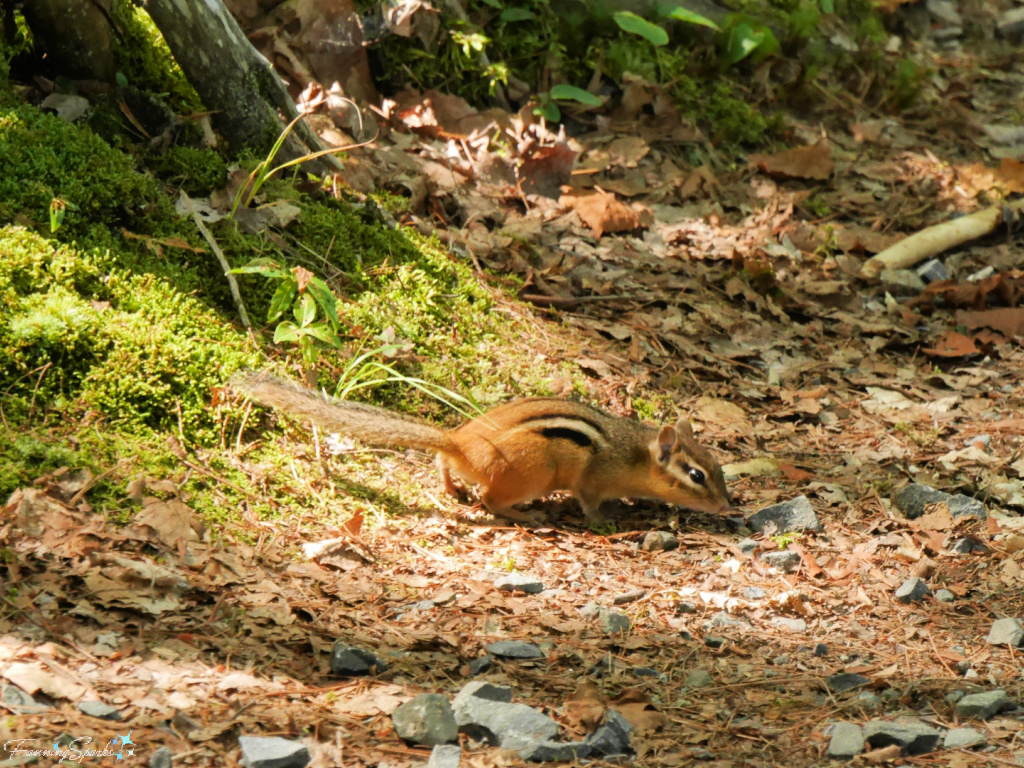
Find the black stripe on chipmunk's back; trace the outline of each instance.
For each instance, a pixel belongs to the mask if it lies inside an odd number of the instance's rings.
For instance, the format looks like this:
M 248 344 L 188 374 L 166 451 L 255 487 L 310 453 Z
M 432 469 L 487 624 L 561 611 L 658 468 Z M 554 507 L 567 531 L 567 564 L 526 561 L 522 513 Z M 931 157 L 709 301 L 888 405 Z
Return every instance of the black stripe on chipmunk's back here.
M 566 415 L 547 413 L 539 413 L 522 419 L 519 423 L 525 425 L 531 422 L 538 421 L 550 421 L 555 420 L 576 421 L 593 429 L 599 435 L 603 438 L 607 437 L 604 430 L 596 419 L 592 419 L 574 414 L 570 415 Z M 564 436 L 562 435 L 551 435 L 554 436 Z M 572 431 L 568 427 L 566 429 Z
M 593 441 L 590 436 L 583 432 L 567 427 L 549 427 L 540 429 L 540 433 L 545 437 L 552 439 L 567 439 L 583 447 L 588 448 L 593 446 Z

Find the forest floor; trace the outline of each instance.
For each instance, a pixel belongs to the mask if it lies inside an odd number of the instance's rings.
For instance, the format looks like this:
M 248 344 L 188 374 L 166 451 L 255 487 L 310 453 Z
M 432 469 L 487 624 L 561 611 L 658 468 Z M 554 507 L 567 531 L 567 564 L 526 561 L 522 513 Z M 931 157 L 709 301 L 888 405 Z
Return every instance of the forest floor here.
M 522 347 L 507 352 L 552 372 L 551 393 L 570 393 L 581 376 L 588 400 L 622 416 L 682 413 L 724 466 L 736 510 L 726 519 L 644 502 L 618 504 L 606 529 L 588 529 L 571 498 L 533 503 L 530 524 L 497 520 L 444 494 L 427 457 L 391 451 L 322 456 L 301 428 L 288 433 L 295 485 L 313 496 L 345 493 L 352 485 L 400 495 L 410 514 L 387 518 L 368 493 L 348 523 L 323 522 L 312 513 L 266 520 L 245 506 L 269 482 L 240 442 L 232 466 L 252 481 L 229 497 L 241 506 L 233 524 L 210 531 L 181 490 L 185 477 L 216 489 L 230 482 L 197 451 L 166 475 L 136 478 L 123 495 L 139 511 L 128 525 L 116 525 L 86 507 L 93 477 L 70 470 L 42 476 L 7 502 L 0 529 L 9 587 L 0 624 L 0 676 L 6 680 L 0 738 L 113 750 L 96 764 L 147 762 L 158 747 L 168 747 L 177 766 L 237 766 L 240 736 L 279 736 L 305 744 L 315 766 L 419 766 L 431 748 L 399 739 L 390 715 L 420 692 L 453 696 L 475 678 L 511 688 L 512 699 L 553 717 L 565 741 L 581 739 L 614 707 L 632 724 L 631 761 L 646 766 L 807 766 L 828 764 L 832 724 L 907 718 L 938 735 L 931 749 L 917 756 L 879 739 L 865 748 L 869 762 L 924 766 L 1024 765 L 1024 649 L 987 642 L 996 619 L 1024 619 L 1024 279 L 1021 229 L 1006 206 L 993 233 L 940 253 L 925 286 L 911 270 L 869 279 L 860 272 L 867 258 L 909 234 L 1024 191 L 1020 54 L 998 58 L 932 37 L 913 45 L 933 70 L 924 107 L 897 117 L 874 115 L 853 97 L 830 105 L 828 123 L 789 118 L 793 149 L 728 169 L 714 160 L 714 148 L 673 112 L 659 107 L 622 114 L 564 144 L 542 130 L 504 121 L 502 131 L 532 146 L 529 183 L 542 190 L 570 184 L 560 195 L 510 194 L 489 138 L 471 145 L 463 107 L 437 95 L 394 107 L 389 136 L 347 160 L 349 182 L 408 192 L 416 214 L 472 263 L 500 313 L 519 325 Z M 892 499 L 909 482 L 982 501 L 986 516 L 956 517 L 942 500 L 910 520 Z M 764 507 L 801 496 L 808 498 L 822 530 L 749 529 L 745 519 Z M 383 662 L 371 675 L 343 678 L 331 673 L 331 650 L 337 641 L 369 651 Z M 502 639 L 532 642 L 540 653 L 527 661 L 495 657 L 479 676 L 467 666 Z M 462 737 L 462 765 L 516 764 L 516 753 Z M 956 710 L 960 696 L 1001 689 L 1008 701 L 981 719 Z M 504 591 L 494 583 L 515 570 L 543 585 L 538 594 Z M 948 730 L 973 727 L 981 740 L 970 748 L 941 745 Z M 927 584 L 928 595 L 904 603 L 895 593 L 913 576 Z M 89 716 L 77 706 L 92 699 L 114 707 L 118 722 Z M 661 105 L 655 86 L 636 85 L 635 104 Z M 651 531 L 671 533 L 668 550 L 652 545 Z M 522 279 L 517 299 L 507 295 L 508 273 Z

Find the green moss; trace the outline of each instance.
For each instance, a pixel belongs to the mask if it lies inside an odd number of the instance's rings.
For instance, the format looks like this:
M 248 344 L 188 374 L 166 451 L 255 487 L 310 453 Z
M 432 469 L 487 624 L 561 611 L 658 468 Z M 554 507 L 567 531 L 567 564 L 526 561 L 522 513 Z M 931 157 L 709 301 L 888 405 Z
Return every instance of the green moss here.
M 713 137 L 731 143 L 754 145 L 762 141 L 767 127 L 766 119 L 752 106 L 735 95 L 732 86 L 726 82 L 719 82 L 715 86 L 703 109 L 703 118 L 710 123 Z
M 48 225 L 50 202 L 56 198 L 68 204 L 61 235 L 69 237 L 83 234 L 92 221 L 102 221 L 107 227 L 130 226 L 144 214 L 152 215 L 154 207 L 168 205 L 152 179 L 135 171 L 129 159 L 116 151 L 90 131 L 69 124 L 56 117 L 27 106 L 0 109 L 0 155 L 3 159 L 4 171 L 0 176 L 0 220 L 26 219 L 37 226 Z
M 227 166 L 223 158 L 212 149 L 202 149 L 184 146 L 173 146 L 163 153 L 150 159 L 149 166 L 153 172 L 176 188 L 182 189 L 191 196 L 201 196 L 208 195 L 213 191 L 224 187 L 227 179 Z

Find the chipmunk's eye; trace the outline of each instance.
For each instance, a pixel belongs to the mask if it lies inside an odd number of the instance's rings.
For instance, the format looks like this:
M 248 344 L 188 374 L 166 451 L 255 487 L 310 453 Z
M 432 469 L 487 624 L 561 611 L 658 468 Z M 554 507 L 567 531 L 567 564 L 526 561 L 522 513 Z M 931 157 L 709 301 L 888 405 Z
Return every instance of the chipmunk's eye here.
M 702 470 L 695 468 L 691 468 L 688 473 L 689 477 L 695 484 L 703 486 L 706 482 L 706 475 Z

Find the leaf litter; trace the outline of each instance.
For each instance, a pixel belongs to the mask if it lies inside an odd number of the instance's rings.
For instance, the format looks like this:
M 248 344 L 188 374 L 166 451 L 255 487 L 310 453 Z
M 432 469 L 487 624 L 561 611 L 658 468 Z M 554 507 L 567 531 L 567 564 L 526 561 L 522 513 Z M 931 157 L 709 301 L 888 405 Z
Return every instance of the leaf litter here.
M 825 761 L 830 723 L 912 714 L 940 728 L 956 725 L 955 694 L 1000 686 L 1019 708 L 981 724 L 988 750 L 905 757 L 889 746 L 868 753 L 867 762 L 1010 764 L 1020 757 L 1020 709 L 1024 696 L 1017 651 L 985 642 L 994 619 L 1024 615 L 1024 390 L 1021 239 L 1008 214 L 1002 230 L 941 257 L 947 276 L 920 286 L 858 276 L 864 260 L 925 227 L 1021 192 L 1020 136 L 1013 133 L 996 64 L 971 81 L 972 102 L 958 105 L 982 131 L 957 132 L 940 110 L 881 120 L 852 104 L 816 122 L 791 121 L 793 148 L 726 163 L 655 85 L 628 77 L 619 111 L 588 120 L 584 133 L 570 137 L 522 114 L 476 111 L 458 98 L 432 91 L 383 102 L 381 141 L 350 153 L 339 185 L 357 197 L 376 187 L 409 197 L 408 223 L 436 233 L 455 253 L 524 280 L 520 298 L 534 306 L 537 344 L 576 363 L 594 401 L 628 415 L 635 397 L 663 395 L 688 415 L 726 466 L 740 515 L 804 493 L 825 525 L 823 534 L 750 533 L 740 523 L 635 503 L 618 510 L 619 534 L 584 531 L 573 504 L 556 499 L 536 505 L 546 522 L 529 527 L 482 524 L 452 501 L 435 499 L 443 515 L 364 527 L 360 518 L 311 542 L 287 524 L 250 521 L 251 529 L 211 535 L 169 478 L 140 478 L 124 494 L 141 508 L 131 525 L 117 528 L 88 507 L 88 479 L 67 473 L 46 477 L 7 500 L 0 523 L 8 585 L 0 627 L 0 678 L 4 679 L 2 740 L 68 733 L 109 740 L 129 727 L 137 744 L 168 746 L 184 765 L 235 765 L 238 735 L 303 737 L 316 765 L 422 765 L 429 750 L 397 739 L 389 715 L 419 691 L 454 694 L 487 644 L 504 638 L 536 642 L 543 655 L 530 661 L 496 660 L 484 679 L 513 687 L 516 698 L 558 719 L 566 739 L 584 736 L 615 708 L 633 725 L 636 760 L 645 765 L 813 765 Z M 326 141 L 346 145 L 357 130 L 337 89 L 318 86 L 312 64 L 291 56 L 289 76 L 312 83 L 302 98 Z M 910 521 L 892 501 L 907 480 L 984 500 L 987 518 L 955 518 L 944 501 Z M 388 666 L 373 677 L 344 679 L 331 675 L 328 657 L 336 640 L 373 650 Z M 899 603 L 893 591 L 914 574 L 954 600 Z M 962 74 L 923 44 L 939 70 L 921 97 L 939 102 Z M 539 596 L 502 592 L 493 582 L 513 567 L 545 582 Z M 268 208 L 250 216 L 252 229 L 286 229 L 296 212 Z M 589 604 L 626 614 L 627 632 L 606 635 Z M 103 701 L 118 709 L 122 722 L 99 721 L 76 708 L 82 701 Z M 865 676 L 865 688 L 837 694 L 824 681 L 839 672 Z M 649 551 L 640 544 L 650 529 L 671 532 L 679 546 Z M 469 765 L 494 765 L 495 749 L 466 741 Z M 200 204 L 214 216 L 234 197 L 228 192 Z M 769 564 L 762 554 L 795 554 L 792 570 Z M 268 50 L 296 50 L 297 39 L 267 39 Z M 307 31 L 317 24 L 304 5 L 297 14 Z M 12 685 L 36 701 L 18 703 Z

